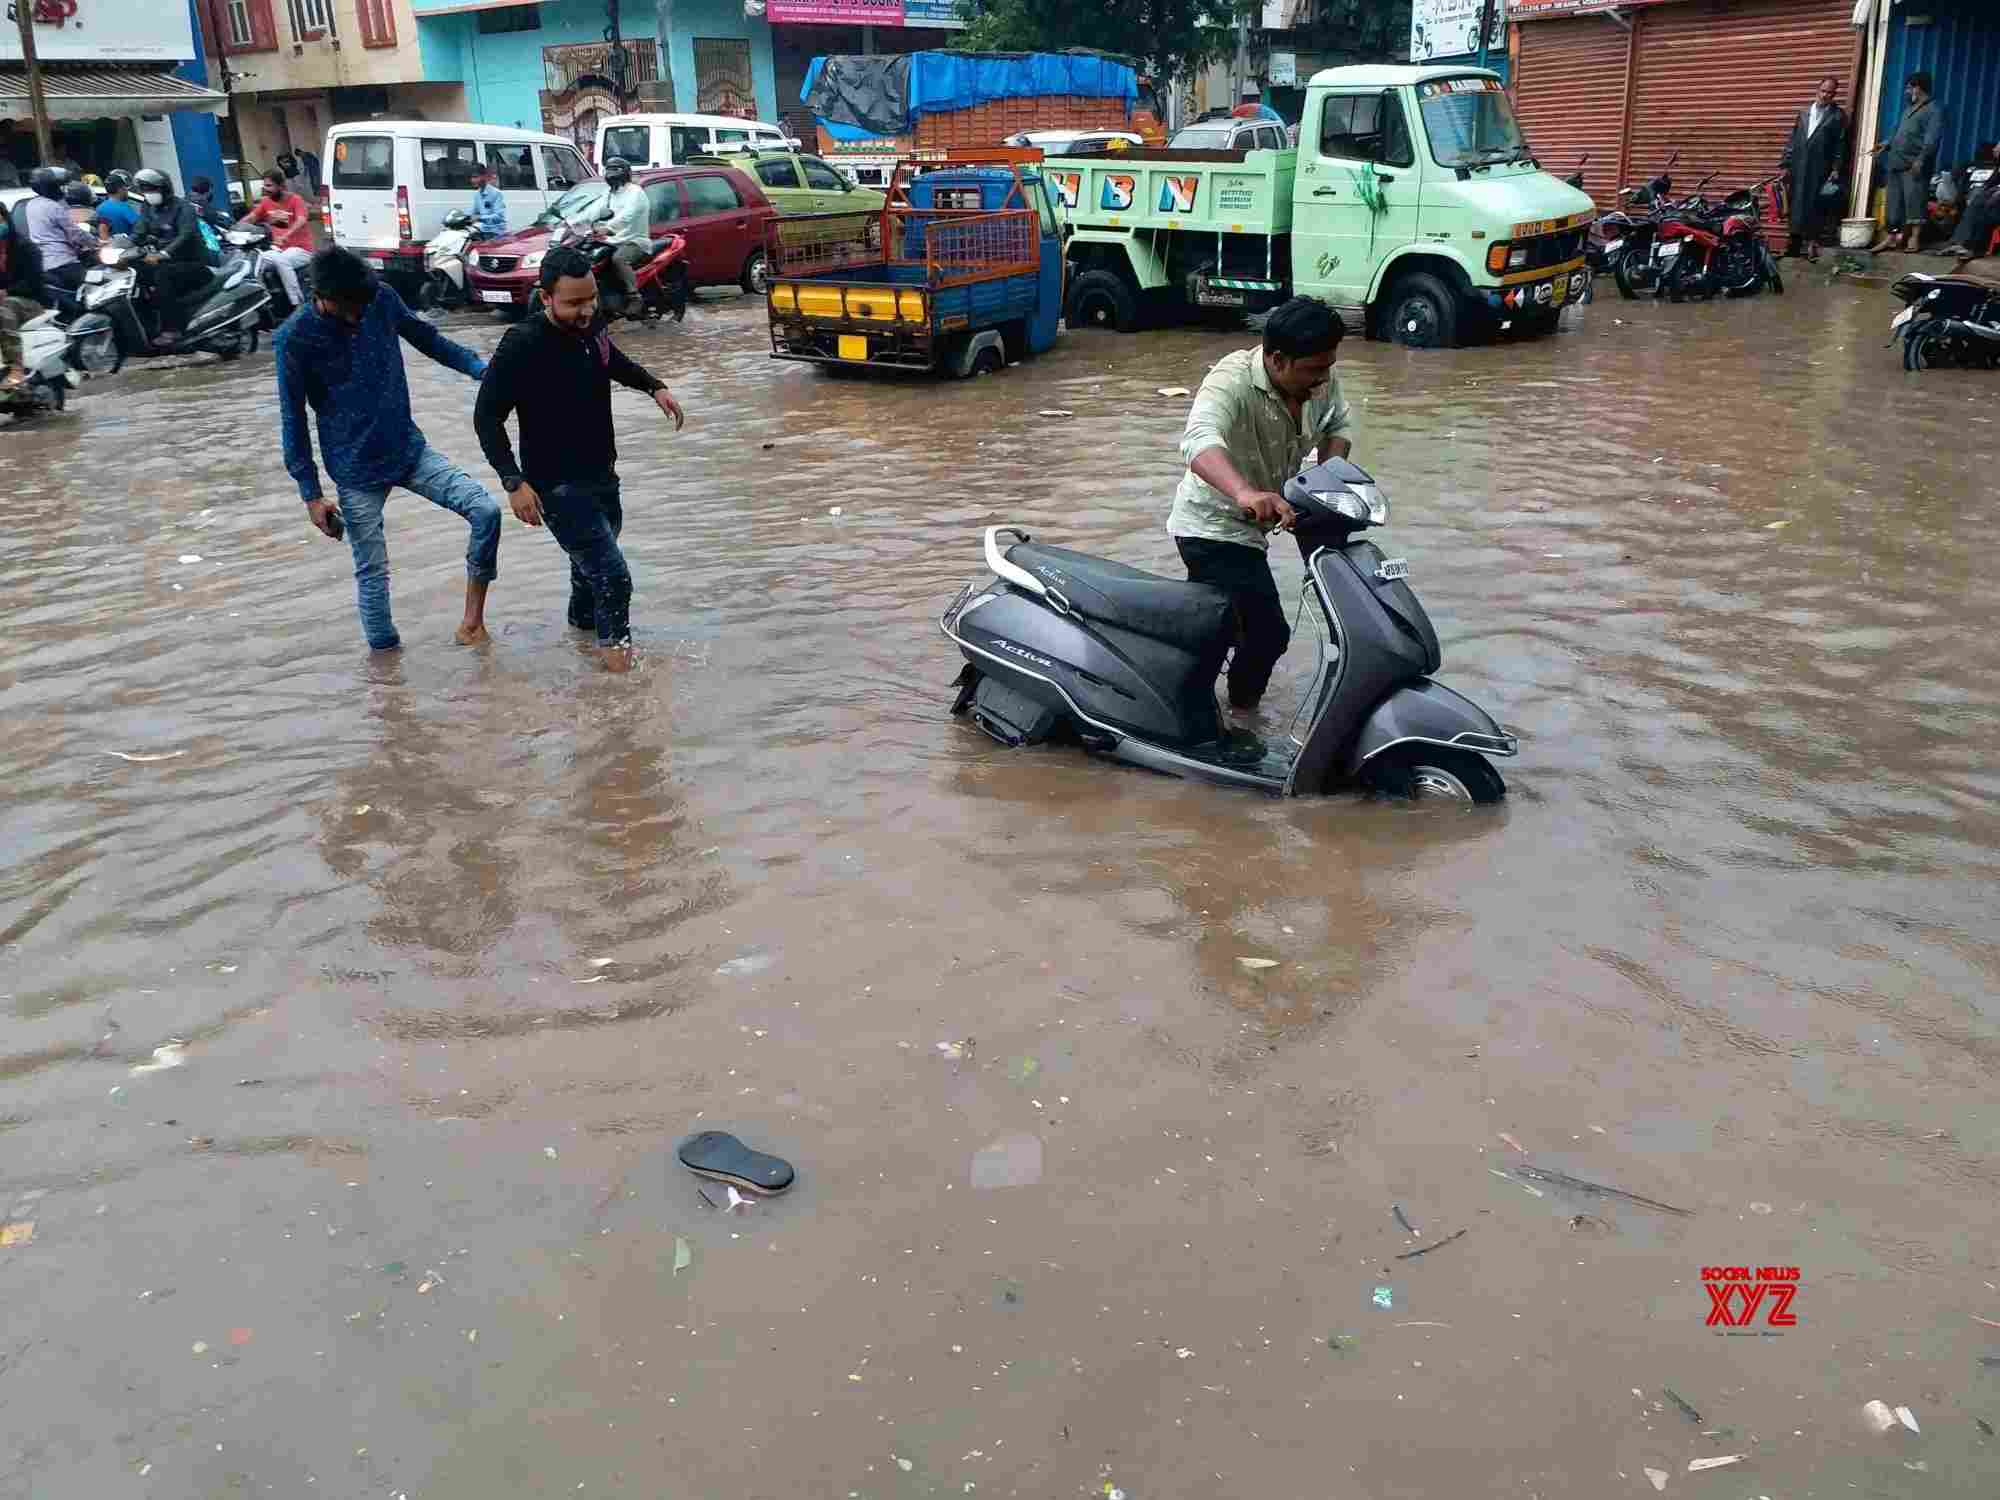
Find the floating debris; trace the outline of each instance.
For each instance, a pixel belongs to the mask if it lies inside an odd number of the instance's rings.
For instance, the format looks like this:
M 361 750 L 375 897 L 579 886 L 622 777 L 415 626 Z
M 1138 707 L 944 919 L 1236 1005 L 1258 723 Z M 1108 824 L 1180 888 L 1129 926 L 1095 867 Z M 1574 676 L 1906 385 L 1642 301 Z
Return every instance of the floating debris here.
M 1373 1305 L 1379 1308 L 1392 1310 L 1394 1306 L 1394 1296 L 1393 1287 L 1386 1285 L 1379 1285 L 1374 1288 L 1372 1296 Z
M 1180 386 L 1165 386 L 1157 389 L 1157 394 L 1165 398 L 1186 397 L 1192 394 L 1188 387 Z
M 1699 1428 L 1702 1421 L 1700 1413 L 1689 1403 L 1671 1388 L 1663 1388 L 1664 1394 L 1681 1412 L 1685 1416 Z
M 685 1237 L 677 1235 L 675 1239 L 673 1273 L 676 1277 L 682 1270 L 690 1268 L 692 1264 L 692 1252 L 690 1244 Z
M 1264 970 L 1276 967 L 1279 961 L 1258 957 L 1238 957 L 1236 961 L 1241 966 L 1250 970 Z
M 1428 1254 L 1449 1244 L 1469 1233 L 1469 1227 L 1459 1230 L 1443 1239 L 1426 1246 L 1397 1255 L 1396 1259 L 1407 1260 Z
M 1876 1434 L 1885 1434 L 1897 1425 L 1896 1413 L 1885 1403 L 1877 1399 L 1866 1403 L 1862 1409 L 1863 1418 Z
M 1670 1477 L 1668 1471 L 1655 1468 L 1647 1467 L 1643 1471 L 1656 1490 L 1663 1492 Z
M 1498 1138 L 1504 1143 L 1521 1154 L 1526 1155 L 1527 1151 L 1515 1138 L 1506 1132 L 1498 1132 Z
M 185 1042 L 172 1041 L 152 1050 L 152 1061 L 133 1065 L 129 1071 L 132 1076 L 147 1074 L 180 1066 L 185 1062 Z
M 1043 409 L 1037 412 L 1038 417 L 1060 419 L 1074 417 L 1074 411 L 1066 409 Z
M 135 763 L 150 763 L 169 760 L 186 755 L 186 750 L 178 750 L 160 753 L 133 753 L 107 749 L 101 752 L 124 761 Z
M 752 952 L 727 961 L 717 967 L 714 973 L 726 977 L 742 977 L 760 972 L 772 966 L 777 961 L 774 953 Z
M 0 1225 L 0 1248 L 13 1248 L 27 1245 L 32 1242 L 35 1228 L 35 1221 L 20 1221 Z
M 1614 1197 L 1679 1216 L 1693 1216 L 1693 1211 L 1677 1207 L 1614 1187 L 1590 1182 L 1559 1171 L 1519 1163 L 1512 1170 L 1518 1176 L 1581 1192 Z
M 1421 1232 L 1410 1221 L 1399 1204 L 1392 1204 L 1392 1213 L 1399 1224 L 1406 1232 L 1421 1237 Z
M 1897 1406 L 1895 1410 L 1895 1415 L 1900 1423 L 1912 1433 L 1920 1433 L 1921 1430 L 1911 1409 L 1907 1406 Z

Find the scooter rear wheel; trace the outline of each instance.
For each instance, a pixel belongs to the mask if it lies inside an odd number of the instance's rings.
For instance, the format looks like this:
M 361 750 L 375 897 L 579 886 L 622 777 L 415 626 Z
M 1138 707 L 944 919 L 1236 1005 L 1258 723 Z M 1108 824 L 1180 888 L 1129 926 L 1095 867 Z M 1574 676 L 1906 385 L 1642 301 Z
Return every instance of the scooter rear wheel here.
M 1499 801 L 1505 794 L 1504 780 L 1490 762 L 1476 752 L 1425 745 L 1409 745 L 1388 751 L 1369 764 L 1364 774 L 1369 788 L 1387 795 L 1414 800 L 1437 800 L 1487 804 Z

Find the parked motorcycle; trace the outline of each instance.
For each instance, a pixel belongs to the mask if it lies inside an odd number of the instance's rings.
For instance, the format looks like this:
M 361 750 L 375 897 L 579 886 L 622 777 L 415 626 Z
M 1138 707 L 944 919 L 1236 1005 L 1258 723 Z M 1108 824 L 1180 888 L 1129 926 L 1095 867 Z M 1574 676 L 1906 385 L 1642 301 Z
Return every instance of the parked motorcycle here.
M 1295 535 L 1306 562 L 1306 587 L 1326 623 L 1326 641 L 1301 713 L 1308 723 L 1303 737 L 1284 747 L 1224 728 L 1215 698 L 1215 680 L 1236 633 L 1226 592 L 1035 541 L 1019 527 L 990 527 L 983 551 L 994 582 L 967 584 L 946 609 L 940 626 L 965 657 L 952 710 L 1009 747 L 1062 740 L 1167 774 L 1283 795 L 1311 795 L 1348 787 L 1479 802 L 1498 800 L 1506 786 L 1487 757 L 1515 755 L 1518 741 L 1471 701 L 1430 678 L 1441 658 L 1435 629 L 1407 582 L 1408 562 L 1387 556 L 1357 533 L 1386 522 L 1389 504 L 1369 474 L 1343 460 L 1330 460 L 1287 482 L 1283 496 L 1297 511 Z
M 1735 297 L 1753 296 L 1768 284 L 1777 295 L 1784 291 L 1782 276 L 1761 231 L 1758 195 L 1779 179 L 1775 175 L 1729 195 L 1718 209 L 1710 209 L 1705 202 L 1668 220 L 1660 229 L 1663 241 L 1679 240 L 1680 250 L 1661 277 L 1660 292 L 1673 302 L 1716 295 Z
M 252 260 L 239 256 L 211 275 L 177 343 L 164 347 L 158 345 L 159 322 L 155 289 L 140 278 L 140 263 L 146 252 L 123 234 L 107 242 L 98 252 L 99 264 L 86 272 L 81 296 L 86 315 L 105 319 L 121 357 L 131 358 L 213 351 L 226 362 L 257 350 L 260 320 L 272 296 L 252 273 Z M 93 325 L 89 337 L 97 339 L 100 331 Z M 77 337 L 77 326 L 71 325 L 71 337 Z
M 1647 186 L 1646 216 L 1631 223 L 1622 246 L 1622 259 L 1614 271 L 1621 295 L 1629 299 L 1647 293 L 1659 294 L 1667 274 L 1681 252 L 1689 221 L 1702 219 L 1712 211 L 1701 192 L 1719 173 L 1711 173 L 1700 181 L 1692 194 L 1676 200 L 1668 197 L 1672 180 L 1664 173 Z
M 1651 216 L 1652 208 L 1671 188 L 1670 170 L 1679 158 L 1675 151 L 1661 174 L 1642 186 L 1621 188 L 1618 195 L 1619 206 L 1600 216 L 1593 226 L 1586 248 L 1586 257 L 1594 273 L 1615 276 L 1619 262 L 1643 240 L 1644 254 L 1650 254 L 1651 237 L 1655 222 Z M 1635 293 L 1621 284 L 1621 294 L 1629 298 Z
M 63 411 L 69 391 L 81 385 L 83 376 L 70 356 L 73 346 L 58 311 L 45 312 L 21 324 L 22 366 L 27 378 L 22 385 L 0 389 L 0 412 L 18 421 L 50 411 Z
M 265 332 L 276 331 L 296 310 L 278 273 L 272 231 L 264 224 L 244 222 L 222 236 L 233 254 L 239 255 L 249 263 L 251 277 L 264 287 L 270 299 L 259 320 L 259 325 Z M 311 279 L 309 268 L 303 265 L 296 268 L 302 295 L 310 295 Z
M 419 305 L 422 310 L 459 308 L 467 304 L 466 269 L 467 247 L 482 237 L 471 215 L 463 210 L 455 210 L 445 216 L 442 230 L 428 242 L 425 252 L 425 280 L 419 294 Z
M 1891 286 L 1891 293 L 1907 305 L 1891 323 L 1891 333 L 1902 338 L 1904 367 L 1911 372 L 1943 367 L 2000 368 L 2000 284 L 1964 275 L 1938 275 L 1920 272 L 1904 275 Z
M 610 268 L 616 247 L 608 241 L 595 238 L 592 229 L 565 222 L 556 226 L 547 244 L 550 250 L 566 246 L 581 251 L 590 262 L 599 287 L 600 308 L 607 322 L 626 317 L 641 321 L 670 315 L 675 322 L 683 321 L 690 295 L 690 276 L 686 259 L 686 240 L 681 236 L 671 234 L 653 244 L 653 256 L 633 268 L 637 291 L 636 303 L 625 293 Z M 530 300 L 531 311 L 539 310 L 541 297 L 538 289 Z

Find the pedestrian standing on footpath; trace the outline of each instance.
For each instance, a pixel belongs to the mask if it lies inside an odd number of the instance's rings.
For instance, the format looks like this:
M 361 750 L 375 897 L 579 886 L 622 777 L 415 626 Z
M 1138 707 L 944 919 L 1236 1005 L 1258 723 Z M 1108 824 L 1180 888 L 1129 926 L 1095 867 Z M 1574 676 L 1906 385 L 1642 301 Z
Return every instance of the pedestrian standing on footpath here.
M 1831 208 L 1838 203 L 1848 132 L 1847 116 L 1838 103 L 1839 82 L 1830 76 L 1822 81 L 1812 104 L 1797 114 L 1780 167 L 1788 173 L 1790 239 L 1786 255 L 1798 256 L 1802 239 L 1808 261 L 1817 261 L 1821 236 Z
M 1934 169 L 1943 120 L 1941 109 L 1933 102 L 1931 75 L 1921 71 L 1910 74 L 1904 88 L 1906 108 L 1890 140 L 1871 147 L 1871 154 L 1885 154 L 1885 236 L 1872 247 L 1873 252 L 1917 250 L 1929 200 L 1929 180 Z
M 1298 295 L 1271 312 L 1265 323 L 1262 346 L 1227 355 L 1212 368 L 1193 400 L 1180 449 L 1188 467 L 1178 488 L 1167 525 L 1192 579 L 1227 591 L 1236 617 L 1237 639 L 1228 674 L 1228 703 L 1239 714 L 1253 713 L 1291 636 L 1278 589 L 1268 564 L 1268 531 L 1291 525 L 1295 514 L 1280 492 L 1311 453 L 1320 461 L 1350 454 L 1351 414 L 1332 369 L 1344 329 L 1333 309 L 1315 299 Z
M 665 384 L 618 350 L 599 318 L 597 282 L 588 258 L 573 248 L 547 251 L 539 276 L 542 309 L 511 329 L 498 346 L 476 403 L 474 422 L 483 452 L 501 479 L 516 517 L 531 527 L 546 525 L 570 560 L 569 625 L 593 632 L 605 667 L 622 673 L 632 665 L 629 615 L 632 586 L 629 568 L 618 545 L 622 513 L 610 395 L 611 382 L 647 394 L 680 431 L 685 415 Z M 518 465 L 504 425 L 510 414 L 518 414 L 521 446 Z
M 479 381 L 488 367 L 474 352 L 455 343 L 409 309 L 391 287 L 377 284 L 367 266 L 353 252 L 335 247 L 317 254 L 311 264 L 313 301 L 281 327 L 274 341 L 284 458 L 317 530 L 338 541 L 344 533 L 352 549 L 361 627 L 371 649 L 390 650 L 402 645 L 392 620 L 383 510 L 391 489 L 402 487 L 460 515 L 469 523 L 463 620 L 453 637 L 462 645 L 487 642 L 483 613 L 489 585 L 496 576 L 501 520 L 499 504 L 477 482 L 428 445 L 413 419 L 399 338 L 439 363 Z M 316 411 L 324 465 L 337 486 L 338 510 L 323 498 L 306 419 L 308 404 Z

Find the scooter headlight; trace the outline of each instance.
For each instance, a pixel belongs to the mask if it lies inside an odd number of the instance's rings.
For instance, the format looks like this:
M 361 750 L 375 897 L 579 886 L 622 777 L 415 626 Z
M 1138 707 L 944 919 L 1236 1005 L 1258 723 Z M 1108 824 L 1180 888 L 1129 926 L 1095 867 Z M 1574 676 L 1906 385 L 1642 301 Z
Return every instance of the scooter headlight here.
M 1362 485 L 1347 490 L 1331 498 L 1331 504 L 1341 515 L 1359 523 L 1374 525 L 1384 524 L 1388 516 L 1388 502 L 1376 486 Z
M 123 247 L 107 246 L 98 250 L 98 258 L 101 264 L 108 266 L 117 266 L 124 252 Z

